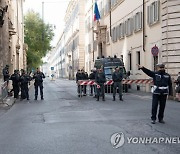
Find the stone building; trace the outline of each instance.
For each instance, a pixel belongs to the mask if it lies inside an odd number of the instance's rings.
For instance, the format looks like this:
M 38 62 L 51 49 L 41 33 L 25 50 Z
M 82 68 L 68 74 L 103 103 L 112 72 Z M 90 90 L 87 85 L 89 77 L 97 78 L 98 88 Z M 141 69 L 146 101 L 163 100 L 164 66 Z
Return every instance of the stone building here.
M 0 76 L 2 79 L 2 70 L 5 66 L 7 63 L 10 67 L 10 73 L 13 73 L 14 68 L 15 69 L 26 69 L 26 57 L 27 45 L 24 44 L 24 30 L 23 11 L 23 4 L 24 0 L 1 0 L 0 3 L 0 9 L 3 10 L 3 17 L 2 17 L 0 22 L 2 23 L 0 29 Z

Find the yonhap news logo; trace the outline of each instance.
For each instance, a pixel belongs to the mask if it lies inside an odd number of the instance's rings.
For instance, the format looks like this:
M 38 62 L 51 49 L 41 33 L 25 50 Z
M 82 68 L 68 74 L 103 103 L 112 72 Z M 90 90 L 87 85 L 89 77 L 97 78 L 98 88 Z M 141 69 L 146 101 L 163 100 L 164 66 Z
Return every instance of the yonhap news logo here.
M 111 137 L 111 143 L 114 149 L 115 147 L 116 149 L 124 145 L 125 139 L 124 133 L 120 132 L 121 133 L 114 133 Z
M 112 135 L 110 141 L 111 139 L 111 143 L 114 149 L 115 147 L 116 149 L 123 146 L 125 143 L 130 144 L 162 144 L 160 143 L 167 144 L 180 144 L 180 137 L 125 137 L 124 133 L 122 132 L 118 133 L 115 133 Z

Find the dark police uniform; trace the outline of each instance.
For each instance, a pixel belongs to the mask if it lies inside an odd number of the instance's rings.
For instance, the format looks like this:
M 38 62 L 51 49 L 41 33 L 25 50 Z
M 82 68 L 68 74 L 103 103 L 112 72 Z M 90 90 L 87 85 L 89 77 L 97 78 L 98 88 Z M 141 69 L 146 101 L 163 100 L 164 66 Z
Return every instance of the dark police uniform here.
M 82 76 L 82 80 L 88 80 L 88 76 L 87 72 L 82 71 L 81 76 Z M 83 94 L 84 92 L 83 96 L 84 96 L 88 95 L 86 93 L 87 85 L 83 85 L 82 88 L 83 86 Z
M 116 91 L 118 86 L 119 94 L 119 98 L 122 102 L 123 98 L 122 100 L 122 84 L 123 74 L 120 70 L 118 71 L 113 72 L 112 77 L 113 83 L 114 81 L 113 86 L 113 101 L 115 101 Z
M 100 93 L 101 91 L 102 96 L 102 100 L 105 101 L 105 88 L 104 84 L 106 81 L 105 75 L 104 72 L 97 72 L 95 77 L 95 81 L 97 84 L 97 101 L 99 101 Z
M 22 73 L 22 75 L 20 77 L 21 93 L 21 99 L 25 99 L 29 100 L 29 90 L 28 85 L 31 80 L 31 78 L 28 74 Z
M 79 69 L 78 72 L 76 74 L 76 82 L 77 84 L 79 80 L 82 80 L 82 74 Z M 82 96 L 82 85 L 81 87 L 78 83 L 78 90 L 77 88 L 78 94 L 79 97 Z
M 96 72 L 96 70 L 93 70 L 91 74 L 90 72 L 89 79 L 91 80 L 95 80 Z M 90 95 L 93 96 L 93 91 L 94 89 L 95 96 L 96 98 L 96 86 L 94 85 L 90 85 L 91 93 Z
M 6 80 L 7 82 L 7 86 L 8 84 L 10 75 L 9 74 L 9 66 L 7 64 L 6 66 L 3 70 L 4 83 Z
M 154 85 L 153 90 L 152 108 L 152 117 L 151 115 L 152 122 L 154 125 L 156 118 L 157 111 L 158 105 L 159 102 L 159 112 L 158 116 L 159 122 L 165 123 L 164 122 L 163 120 L 164 116 L 164 111 L 166 103 L 167 96 L 168 94 L 172 95 L 172 83 L 170 75 L 164 71 L 159 71 L 155 72 L 151 71 L 144 67 L 141 68 L 141 70 L 149 76 L 153 78 Z
M 43 78 L 45 78 L 45 77 L 44 73 L 40 72 L 36 72 L 33 77 L 33 79 L 35 79 L 34 85 L 35 87 L 35 100 L 37 100 L 38 94 L 38 86 L 40 89 L 40 93 L 42 101 L 44 99 L 43 96 Z
M 15 69 L 14 74 L 11 75 L 10 80 L 12 80 L 13 89 L 14 93 L 14 98 L 18 98 L 20 89 L 19 85 L 20 79 L 20 74 L 19 76 L 17 69 L 16 71 Z

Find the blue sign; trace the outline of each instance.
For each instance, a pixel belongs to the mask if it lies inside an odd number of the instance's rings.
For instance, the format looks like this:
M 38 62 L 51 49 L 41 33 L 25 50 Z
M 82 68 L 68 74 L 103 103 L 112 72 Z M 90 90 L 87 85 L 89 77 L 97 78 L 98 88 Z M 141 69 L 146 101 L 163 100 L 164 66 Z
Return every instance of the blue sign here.
M 54 74 L 52 74 L 51 77 L 54 77 Z
M 54 67 L 51 67 L 51 70 L 54 70 Z

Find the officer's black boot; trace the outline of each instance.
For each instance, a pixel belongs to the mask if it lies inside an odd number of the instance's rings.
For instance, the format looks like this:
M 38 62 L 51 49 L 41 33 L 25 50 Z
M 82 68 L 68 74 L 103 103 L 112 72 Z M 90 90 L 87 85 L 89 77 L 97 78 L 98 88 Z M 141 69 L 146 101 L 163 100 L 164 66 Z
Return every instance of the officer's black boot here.
M 95 101 L 99 101 L 99 96 L 97 96 L 97 100 Z
M 37 100 L 37 96 L 36 95 L 34 100 Z
M 103 95 L 102 97 L 102 101 L 105 101 L 105 97 Z
M 121 100 L 119 101 L 123 101 L 123 100 L 121 95 L 119 99 Z
M 113 101 L 115 101 L 115 96 L 113 96 Z
M 43 96 L 41 96 L 41 100 L 44 100 Z

